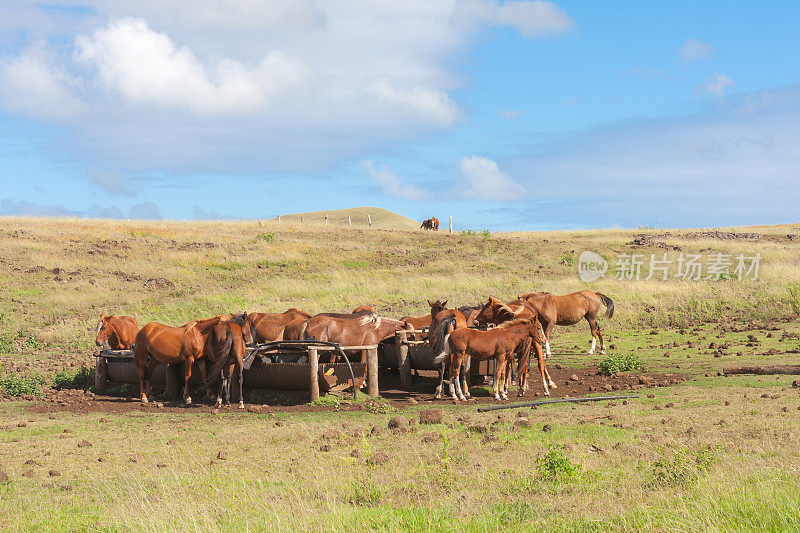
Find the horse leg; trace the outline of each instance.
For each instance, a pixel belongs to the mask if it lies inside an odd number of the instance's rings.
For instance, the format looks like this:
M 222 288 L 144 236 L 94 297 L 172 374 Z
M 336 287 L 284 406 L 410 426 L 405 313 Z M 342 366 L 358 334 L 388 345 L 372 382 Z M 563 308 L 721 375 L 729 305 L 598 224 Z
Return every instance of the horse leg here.
M 550 378 L 547 372 L 545 364 L 545 358 L 540 351 L 537 354 L 538 362 L 544 390 L 544 396 L 550 396 L 550 392 L 548 386 L 548 381 L 555 389 L 555 385 Z
M 499 391 L 499 382 L 501 374 L 501 369 L 500 371 L 501 364 L 499 358 L 495 358 L 493 363 L 495 363 L 494 368 L 493 392 L 495 400 L 500 400 Z
M 220 384 L 219 389 L 216 400 L 215 406 L 219 408 L 222 404 L 223 398 L 223 394 L 226 387 L 227 380 L 224 367 L 220 371 Z
M 551 350 L 549 341 L 552 332 L 555 326 L 555 321 L 548 321 L 547 325 L 544 331 L 545 350 L 544 357 L 546 358 L 551 356 Z
M 147 396 L 152 397 L 153 396 L 152 391 L 152 375 L 154 370 L 158 363 L 159 362 L 152 357 L 148 359 L 147 364 L 146 380 Z
M 198 364 L 200 371 L 202 380 L 205 385 L 208 399 L 214 399 L 214 395 L 209 382 L 207 378 L 206 359 L 202 358 L 198 360 Z
M 442 361 L 439 366 L 438 373 L 439 371 L 439 383 L 436 389 L 435 396 L 436 399 L 440 399 L 442 396 L 443 383 L 446 366 L 445 361 Z
M 463 395 L 462 399 L 471 398 L 470 391 L 470 384 L 471 376 L 470 372 L 471 368 L 471 356 L 466 356 L 463 364 L 464 368 L 462 369 L 463 391 Z
M 244 409 L 243 394 L 243 362 L 241 358 L 237 360 L 238 379 L 239 387 L 239 409 Z
M 585 318 L 589 324 L 591 332 L 592 338 L 591 342 L 591 346 L 587 353 L 589 355 L 593 355 L 596 345 L 597 337 L 596 339 L 598 327 L 597 325 L 596 318 L 590 317 Z
M 595 321 L 597 329 L 596 330 L 600 343 L 600 354 L 605 354 L 606 352 L 606 348 L 602 333 L 602 331 L 598 323 Z
M 189 406 L 192 402 L 191 398 L 189 394 L 189 383 L 191 375 L 191 371 L 193 362 L 193 358 L 187 358 L 184 362 L 184 371 L 185 376 L 184 377 L 185 383 L 183 395 L 184 403 Z
M 456 353 L 451 353 L 450 356 L 449 379 L 449 386 L 450 392 L 452 399 L 457 401 L 458 397 L 456 393 L 456 389 L 458 385 L 458 374 L 460 369 L 461 361 L 459 355 Z
M 142 403 L 148 403 L 147 391 L 145 383 L 147 374 L 147 354 L 141 355 L 138 353 L 136 353 L 136 360 L 137 364 L 139 381 L 140 389 L 140 398 Z
M 225 405 L 228 406 L 230 405 L 230 397 L 231 381 L 232 383 L 234 365 L 230 364 L 232 365 L 227 365 L 226 371 L 227 375 L 225 391 Z

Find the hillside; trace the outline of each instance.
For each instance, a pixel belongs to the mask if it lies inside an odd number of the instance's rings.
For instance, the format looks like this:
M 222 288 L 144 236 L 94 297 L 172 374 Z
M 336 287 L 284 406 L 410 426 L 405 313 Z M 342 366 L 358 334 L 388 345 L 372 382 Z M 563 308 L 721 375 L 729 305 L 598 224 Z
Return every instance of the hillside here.
M 386 229 L 402 229 L 406 230 L 419 229 L 421 222 L 381 208 L 373 207 L 358 207 L 347 209 L 309 212 L 281 215 L 281 221 L 284 222 L 325 225 L 325 215 L 328 215 L 328 226 L 348 226 L 348 216 L 351 217 L 353 227 L 363 227 L 368 226 L 368 214 L 372 218 L 372 227 Z

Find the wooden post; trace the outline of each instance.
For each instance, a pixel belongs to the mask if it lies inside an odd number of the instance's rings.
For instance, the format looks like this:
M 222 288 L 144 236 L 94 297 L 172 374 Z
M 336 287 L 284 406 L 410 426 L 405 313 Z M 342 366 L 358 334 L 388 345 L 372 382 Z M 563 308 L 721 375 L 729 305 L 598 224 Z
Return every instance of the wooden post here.
M 180 397 L 184 380 L 182 370 L 182 364 L 170 364 L 165 366 L 165 395 L 167 399 L 176 399 Z
M 281 218 L 281 217 L 279 214 L 277 217 L 278 222 L 281 223 L 282 223 Z
M 371 215 L 368 214 L 368 223 L 370 227 L 372 226 Z
M 301 221 L 300 219 L 301 223 L 301 225 L 304 221 L 304 217 L 301 216 Z
M 379 394 L 378 371 L 378 348 L 374 347 L 369 349 L 367 353 L 367 377 L 368 381 L 367 388 L 368 395 L 372 397 L 377 397 Z
M 318 350 L 315 348 L 309 348 L 308 351 L 309 385 L 309 393 L 310 401 L 318 400 L 320 396 L 318 372 Z
M 97 357 L 96 363 L 95 374 L 95 378 L 94 383 L 96 392 L 102 392 L 106 389 L 108 382 L 108 365 L 107 361 L 105 357 Z
M 396 334 L 396 346 L 398 363 L 398 367 L 400 375 L 400 383 L 401 389 L 406 390 L 411 386 L 411 369 L 410 360 L 408 357 L 407 333 L 401 331 Z
M 449 233 L 452 234 L 453 232 L 453 227 L 452 225 L 453 219 L 452 215 L 449 215 Z
M 327 227 L 328 223 L 328 216 L 326 213 L 325 218 L 325 224 Z
M 352 216 L 348 215 L 348 220 L 349 226 L 352 226 L 352 222 L 351 217 Z

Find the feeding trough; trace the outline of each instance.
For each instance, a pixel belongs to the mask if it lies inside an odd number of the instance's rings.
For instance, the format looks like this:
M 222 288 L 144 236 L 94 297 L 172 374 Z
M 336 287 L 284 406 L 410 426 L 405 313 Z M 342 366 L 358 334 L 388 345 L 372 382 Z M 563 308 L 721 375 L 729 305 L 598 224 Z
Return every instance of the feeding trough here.
M 324 393 L 342 391 L 350 387 L 357 390 L 366 384 L 367 392 L 370 396 L 378 396 L 378 349 L 377 345 L 340 347 L 336 344 L 312 340 L 308 341 L 279 341 L 260 344 L 248 349 L 244 364 L 243 382 L 245 387 L 256 389 L 289 390 L 308 390 L 312 401 Z M 97 356 L 95 378 L 95 388 L 99 393 L 105 389 L 109 382 L 118 383 L 138 384 L 138 370 L 131 350 L 103 350 Z M 168 397 L 176 397 L 183 384 L 183 364 L 169 365 L 158 363 L 151 378 L 152 386 L 165 390 Z M 321 354 L 323 361 L 329 358 L 326 354 L 339 353 L 344 362 L 320 362 Z M 201 385 L 199 369 L 194 367 L 190 381 L 191 385 Z M 345 352 L 361 352 L 360 361 L 351 361 L 344 356 Z

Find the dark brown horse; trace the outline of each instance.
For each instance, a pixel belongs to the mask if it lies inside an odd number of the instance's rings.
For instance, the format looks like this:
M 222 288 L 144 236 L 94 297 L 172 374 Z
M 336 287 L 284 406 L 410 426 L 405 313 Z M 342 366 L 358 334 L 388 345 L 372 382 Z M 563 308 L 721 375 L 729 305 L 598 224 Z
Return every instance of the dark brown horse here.
M 313 339 L 321 341 L 334 342 L 342 346 L 357 346 L 376 345 L 385 339 L 390 337 L 400 330 L 413 330 L 413 326 L 406 322 L 375 315 L 342 318 L 318 315 L 307 320 L 302 324 L 298 335 L 299 339 Z M 333 351 L 332 362 L 337 362 L 337 353 Z
M 439 227 L 439 219 L 434 216 L 429 219 L 425 219 L 422 223 L 420 227 L 422 229 L 427 229 L 435 231 L 438 231 Z
M 307 319 L 311 317 L 310 314 L 295 308 L 291 308 L 282 313 L 251 313 L 247 314 L 247 319 L 253 330 L 253 336 L 256 343 L 284 340 L 284 327 L 289 323 L 299 318 Z
M 105 316 L 101 315 L 100 320 L 97 326 L 96 341 L 96 345 L 107 349 L 116 350 L 127 350 L 131 348 L 139 328 L 135 319 L 129 316 Z
M 435 398 L 441 398 L 444 376 L 448 361 L 444 353 L 449 336 L 456 328 L 467 328 L 467 321 L 459 309 L 445 309 L 446 302 L 428 302 L 431 307 L 432 320 L 429 331 L 428 340 L 434 354 L 439 354 L 434 358 L 434 362 L 439 368 L 439 383 L 436 389 Z M 468 357 L 464 362 L 464 370 L 463 377 L 465 394 L 469 397 L 469 377 L 470 361 Z
M 585 318 L 589 324 L 592 336 L 590 348 L 587 353 L 591 355 L 595 349 L 598 338 L 600 342 L 600 354 L 605 353 L 606 349 L 601 330 L 597 320 L 601 305 L 606 305 L 605 317 L 612 318 L 614 313 L 614 301 L 602 293 L 589 291 L 580 291 L 565 295 L 554 295 L 543 292 L 533 292 L 519 295 L 518 299 L 523 300 L 532 306 L 537 312 L 545 333 L 545 343 L 546 356 L 550 356 L 550 346 L 549 341 L 552 331 L 556 325 L 564 326 L 573 325 Z
M 528 317 L 507 322 L 495 328 L 485 331 L 468 328 L 457 328 L 449 336 L 444 356 L 450 359 L 450 387 L 451 397 L 455 400 L 466 400 L 465 395 L 461 389 L 459 378 L 462 362 L 467 357 L 473 357 L 480 360 L 495 360 L 494 392 L 495 400 L 508 399 L 509 369 L 515 353 L 521 352 L 518 368 L 519 372 L 519 396 L 524 395 L 527 378 L 527 364 L 530 348 L 534 349 L 537 357 L 545 391 L 545 395 L 549 395 L 548 383 L 549 379 L 544 362 L 541 346 L 544 340 L 536 317 Z
M 217 406 L 223 405 L 223 391 L 226 406 L 230 404 L 230 388 L 234 365 L 237 369 L 239 385 L 239 408 L 244 409 L 243 394 L 243 364 L 247 344 L 253 344 L 252 328 L 246 314 L 232 316 L 229 320 L 220 322 L 213 327 L 206 341 L 205 356 L 212 364 L 208 379 L 212 379 L 218 372 L 221 380 L 216 402 Z
M 199 364 L 202 378 L 205 383 L 209 398 L 213 398 L 213 393 L 208 385 L 206 374 L 205 363 L 203 358 L 206 340 L 212 328 L 220 322 L 221 317 L 217 316 L 209 319 L 191 322 L 179 327 L 172 327 L 153 322 L 146 324 L 136 335 L 134 345 L 134 354 L 139 376 L 140 392 L 142 403 L 148 403 L 148 397 L 152 395 L 151 382 L 151 375 L 158 361 L 168 364 L 175 364 L 184 363 L 184 377 L 185 385 L 183 393 L 183 399 L 186 404 L 191 404 L 191 398 L 189 394 L 189 383 L 192 365 L 196 360 Z

